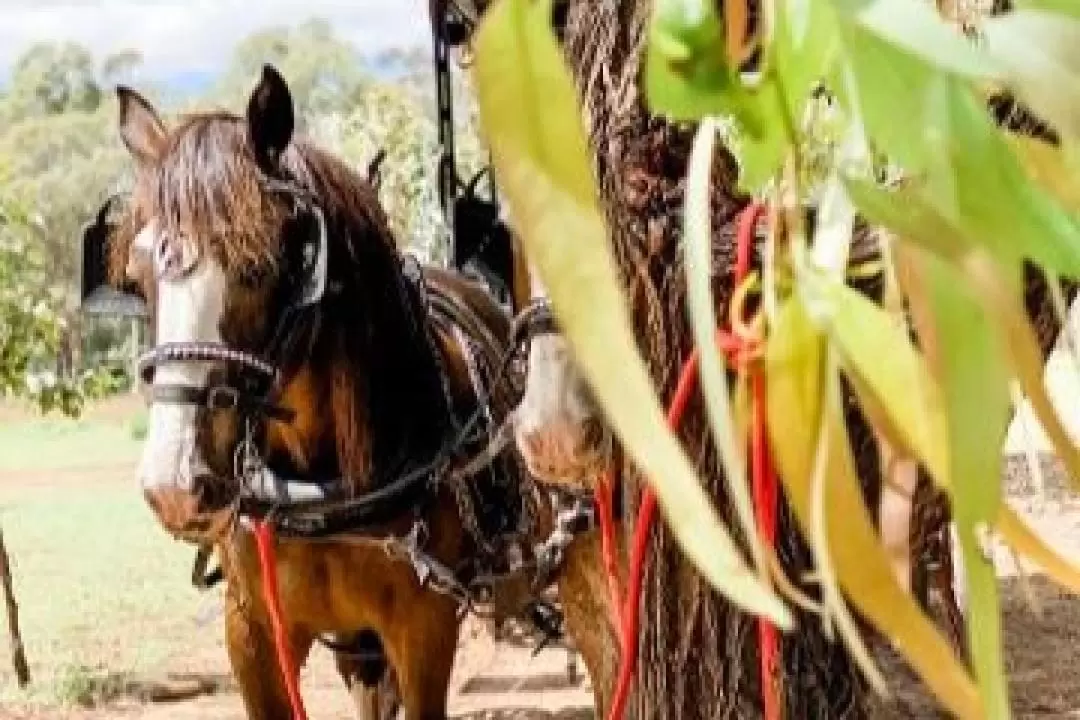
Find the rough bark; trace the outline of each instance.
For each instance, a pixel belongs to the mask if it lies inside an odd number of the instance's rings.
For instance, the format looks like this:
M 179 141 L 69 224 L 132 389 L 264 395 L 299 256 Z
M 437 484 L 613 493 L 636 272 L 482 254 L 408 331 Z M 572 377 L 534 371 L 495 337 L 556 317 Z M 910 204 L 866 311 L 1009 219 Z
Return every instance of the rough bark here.
M 675 126 L 647 113 L 637 81 L 649 0 L 572 0 L 563 41 L 584 104 L 602 202 L 610 225 L 613 247 L 628 288 L 638 341 L 661 397 L 670 398 L 680 364 L 693 346 L 685 310 L 685 292 L 679 247 L 684 178 L 693 132 L 692 126 Z M 643 596 L 642 629 L 637 643 L 641 661 L 633 708 L 637 718 L 653 720 L 693 720 L 699 718 L 751 718 L 761 716 L 754 621 L 731 609 L 686 563 L 667 530 L 658 527 L 653 537 Z M 782 683 L 786 716 L 799 719 L 865 717 L 864 686 L 841 647 L 826 640 L 815 617 L 798 616 L 800 633 L 782 638 Z M 731 290 L 733 220 L 747 200 L 734 193 L 736 170 L 733 158 L 719 151 L 714 167 L 713 224 L 716 229 L 714 286 L 719 306 L 726 306 Z M 849 431 L 868 506 L 876 509 L 880 488 L 879 454 L 871 432 L 850 394 L 845 392 Z M 696 463 L 707 489 L 716 499 L 723 496 L 723 479 L 699 401 L 691 405 L 680 436 Z M 791 579 L 800 578 L 811 566 L 810 554 L 785 506 L 780 515 L 778 551 Z M 1059 328 L 1043 283 L 1029 281 L 1027 301 L 1046 354 Z M 643 480 L 629 463 L 622 468 L 624 517 L 633 517 Z M 918 522 L 947 520 L 940 498 L 921 508 Z M 920 526 L 915 557 L 919 575 L 922 550 L 930 547 Z M 729 520 L 729 507 L 719 502 L 719 512 Z M 862 290 L 877 296 L 880 287 L 867 287 Z M 928 485 L 920 492 L 933 496 Z M 926 586 L 920 577 L 914 587 Z
M 19 625 L 18 605 L 15 597 L 10 562 L 3 536 L 2 529 L 0 529 L 0 584 L 3 590 L 6 609 L 9 640 L 11 650 L 13 667 L 20 687 L 28 685 L 31 679 Z

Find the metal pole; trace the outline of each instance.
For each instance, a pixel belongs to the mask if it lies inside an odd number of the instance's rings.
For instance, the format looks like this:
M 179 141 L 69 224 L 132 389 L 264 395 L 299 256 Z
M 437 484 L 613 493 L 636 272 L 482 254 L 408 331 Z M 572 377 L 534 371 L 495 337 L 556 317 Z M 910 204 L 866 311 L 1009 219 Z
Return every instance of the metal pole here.
M 454 119 L 449 58 L 449 46 L 446 35 L 446 28 L 450 13 L 446 0 L 433 0 L 432 5 L 433 42 L 438 109 L 438 138 L 441 150 L 438 172 L 439 199 L 448 231 L 447 265 L 451 267 L 457 267 L 456 240 L 454 236 L 454 203 L 457 194 L 458 184 L 454 142 Z

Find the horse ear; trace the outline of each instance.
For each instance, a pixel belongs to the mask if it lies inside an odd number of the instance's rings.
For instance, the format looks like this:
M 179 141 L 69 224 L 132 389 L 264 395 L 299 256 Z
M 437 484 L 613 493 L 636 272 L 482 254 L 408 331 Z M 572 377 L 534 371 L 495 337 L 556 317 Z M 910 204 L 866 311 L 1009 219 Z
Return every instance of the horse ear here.
M 121 84 L 115 88 L 120 106 L 119 119 L 119 127 L 121 138 L 129 151 L 139 162 L 150 163 L 159 159 L 164 149 L 167 134 L 164 124 L 151 104 L 137 92 Z
M 265 65 L 258 85 L 252 94 L 248 104 L 247 113 L 249 136 L 252 149 L 258 162 L 269 167 L 275 164 L 290 141 L 294 130 L 294 110 L 292 97 L 285 81 L 275 68 L 270 65 Z

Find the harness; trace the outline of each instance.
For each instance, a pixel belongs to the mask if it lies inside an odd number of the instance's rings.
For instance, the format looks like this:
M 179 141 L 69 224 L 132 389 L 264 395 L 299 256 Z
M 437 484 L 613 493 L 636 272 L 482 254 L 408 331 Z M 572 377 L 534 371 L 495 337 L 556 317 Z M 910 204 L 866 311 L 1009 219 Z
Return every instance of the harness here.
M 433 456 L 398 467 L 373 490 L 356 497 L 348 496 L 341 478 L 319 479 L 286 476 L 268 465 L 259 450 L 260 430 L 268 423 L 291 423 L 294 413 L 278 401 L 283 362 L 303 352 L 304 330 L 318 319 L 324 297 L 335 290 L 328 285 L 328 244 L 326 220 L 316 199 L 279 168 L 264 168 L 264 188 L 287 199 L 292 211 L 288 221 L 304 225 L 301 259 L 291 270 L 296 277 L 266 347 L 256 353 L 219 343 L 171 343 L 154 346 L 139 358 L 136 371 L 149 386 L 150 402 L 192 406 L 211 412 L 237 412 L 243 429 L 234 453 L 232 473 L 240 490 L 232 505 L 238 517 L 270 522 L 279 535 L 317 541 L 370 543 L 411 564 L 420 582 L 455 598 L 465 612 L 490 599 L 496 584 L 530 573 L 536 597 L 525 612 L 547 637 L 560 636 L 561 614 L 538 596 L 550 585 L 574 536 L 595 525 L 591 500 L 551 490 L 556 523 L 552 534 L 533 546 L 528 539 L 534 527 L 526 496 L 539 490 L 518 459 L 505 452 L 513 437 L 509 411 L 518 398 L 519 352 L 537 337 L 559 331 L 547 299 L 535 300 L 512 319 L 509 346 L 505 346 L 460 297 L 426 278 L 418 262 L 408 256 L 398 256 L 397 290 L 417 333 L 436 364 L 450 430 Z M 452 230 L 450 262 L 459 273 L 472 267 L 497 295 L 508 293 L 512 268 L 510 232 L 501 219 L 493 183 L 490 198 L 482 198 L 477 189 L 486 169 L 464 184 L 458 178 L 454 154 L 452 102 L 447 50 L 467 40 L 476 18 L 462 12 L 458 0 L 433 0 L 432 13 L 439 94 L 440 200 Z M 465 528 L 477 550 L 465 567 L 448 568 L 425 552 L 428 530 L 424 517 L 437 493 L 445 487 L 453 493 Z M 435 332 L 455 336 L 469 366 L 477 407 L 470 413 L 457 412 Z M 109 212 L 122 194 L 109 197 L 84 235 L 84 292 L 106 285 L 103 239 L 108 236 Z M 157 367 L 179 363 L 213 363 L 227 368 L 201 385 L 152 383 Z M 476 488 L 485 482 L 495 490 L 518 490 L 520 503 L 512 518 L 491 517 L 492 506 Z M 192 572 L 192 583 L 205 590 L 221 579 L 220 569 L 208 571 L 211 549 L 199 548 Z M 376 530 L 412 512 L 412 528 L 403 535 L 378 535 Z M 372 183 L 378 181 L 380 157 L 367 170 Z M 466 237 L 475 240 L 471 245 L 457 242 Z

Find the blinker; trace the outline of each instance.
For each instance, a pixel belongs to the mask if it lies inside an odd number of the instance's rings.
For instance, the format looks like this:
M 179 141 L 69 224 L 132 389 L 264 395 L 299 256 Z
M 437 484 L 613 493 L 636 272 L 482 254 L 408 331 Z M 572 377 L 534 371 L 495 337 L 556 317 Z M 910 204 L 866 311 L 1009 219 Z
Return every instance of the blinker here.
M 301 286 L 297 306 L 304 307 L 314 305 L 321 301 L 325 294 L 327 282 L 328 268 L 328 239 L 325 218 L 321 208 L 316 205 L 311 207 L 310 211 L 313 217 L 314 227 L 310 237 L 303 248 L 304 278 Z
M 84 314 L 93 315 L 142 318 L 150 315 L 145 301 L 131 284 L 126 283 L 118 289 L 109 283 L 108 260 L 108 240 L 118 223 L 109 217 L 120 196 L 114 195 L 107 199 L 97 212 L 95 218 L 83 226 L 82 234 L 81 301 L 81 310 Z

